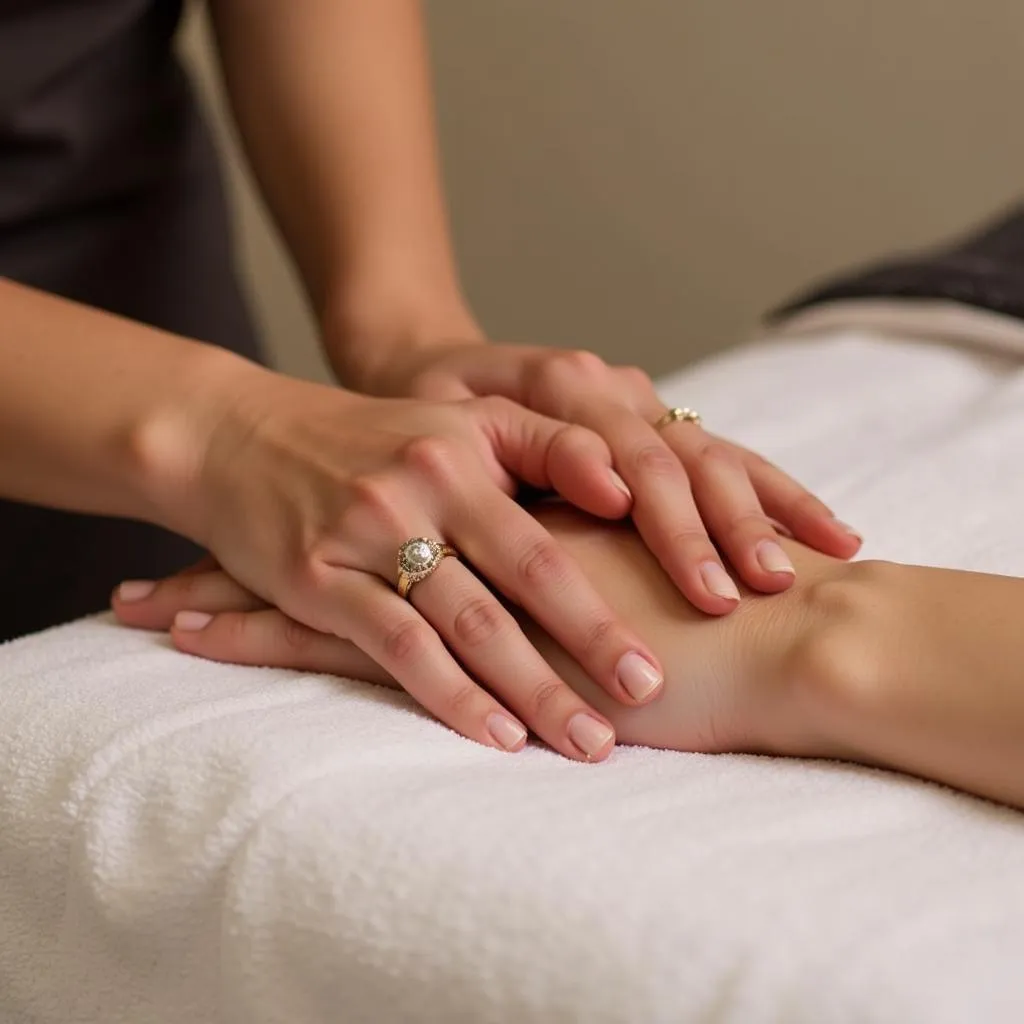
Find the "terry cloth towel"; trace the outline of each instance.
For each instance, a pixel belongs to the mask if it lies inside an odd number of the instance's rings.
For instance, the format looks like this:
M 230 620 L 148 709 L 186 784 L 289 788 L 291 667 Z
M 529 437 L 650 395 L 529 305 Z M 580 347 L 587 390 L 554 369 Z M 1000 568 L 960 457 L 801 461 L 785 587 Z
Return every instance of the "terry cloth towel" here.
M 967 1024 L 1017 1024 L 1024 1019 L 1024 815 L 919 780 L 845 764 L 621 749 L 603 766 L 576 765 L 537 745 L 514 757 L 467 742 L 423 714 L 404 695 L 357 682 L 208 663 L 174 652 L 164 637 L 126 630 L 98 617 L 0 647 L 0 1019 L 6 1024 L 559 1024 Z M 775 341 L 738 351 L 665 381 L 666 401 L 699 408 L 709 428 L 753 446 L 801 477 L 869 538 L 865 554 L 1023 575 L 1024 370 L 1019 361 L 837 329 L 816 341 Z

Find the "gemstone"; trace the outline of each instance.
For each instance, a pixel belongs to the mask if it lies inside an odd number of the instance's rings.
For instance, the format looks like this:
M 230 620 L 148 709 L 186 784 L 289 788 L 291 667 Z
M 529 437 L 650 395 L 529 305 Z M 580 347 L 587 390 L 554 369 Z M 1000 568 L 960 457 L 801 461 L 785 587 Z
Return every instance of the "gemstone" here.
M 405 559 L 412 569 L 423 569 L 430 565 L 434 557 L 433 552 L 430 546 L 426 541 L 418 540 L 409 544 L 404 551 Z

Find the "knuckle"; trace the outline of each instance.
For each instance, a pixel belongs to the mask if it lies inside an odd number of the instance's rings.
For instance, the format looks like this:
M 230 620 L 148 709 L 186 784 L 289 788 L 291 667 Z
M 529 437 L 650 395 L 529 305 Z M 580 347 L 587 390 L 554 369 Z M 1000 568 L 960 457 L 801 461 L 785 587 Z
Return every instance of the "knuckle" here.
M 730 444 L 717 440 L 712 440 L 702 446 L 698 454 L 701 461 L 731 468 L 742 468 L 743 464 L 738 452 Z
M 305 551 L 299 551 L 287 555 L 284 577 L 284 587 L 286 595 L 293 600 L 307 602 L 322 593 L 332 570 L 329 561 L 329 553 L 323 543 L 318 542 Z
M 775 531 L 772 525 L 764 514 L 760 512 L 744 512 L 733 517 L 730 521 L 727 528 L 732 537 L 751 536 L 761 536 L 771 538 L 775 537 Z
M 584 640 L 584 649 L 589 652 L 599 650 L 606 646 L 615 629 L 616 623 L 611 617 L 605 616 L 596 620 L 588 627 Z
M 406 665 L 414 663 L 426 654 L 430 641 L 430 631 L 426 624 L 414 619 L 405 619 L 389 629 L 384 638 L 383 648 L 386 656 L 393 664 Z
M 225 649 L 236 654 L 240 654 L 248 650 L 252 645 L 252 624 L 249 616 L 240 612 L 225 612 L 216 616 L 214 622 L 217 627 L 216 634 Z M 209 628 L 203 632 L 209 636 L 213 636 L 214 631 Z
M 638 472 L 661 476 L 668 475 L 679 471 L 681 466 L 679 460 L 673 452 L 665 445 L 659 443 L 646 445 L 636 450 L 632 457 L 633 468 Z
M 479 691 L 474 684 L 467 682 L 460 685 L 450 692 L 445 702 L 447 710 L 453 718 L 462 718 L 475 702 Z
M 395 481 L 383 474 L 365 474 L 354 479 L 350 486 L 351 503 L 342 514 L 339 525 L 341 537 L 348 540 L 352 532 L 360 533 L 368 525 L 391 532 L 400 525 L 400 508 L 402 504 L 399 498 Z
M 606 372 L 608 367 L 604 360 L 593 351 L 578 349 L 580 350 L 568 350 L 560 354 L 560 360 L 568 370 L 578 374 L 582 373 L 591 376 Z
M 173 584 L 173 596 L 175 600 L 181 607 L 196 610 L 202 610 L 202 581 L 198 575 L 178 577 Z M 164 587 L 158 586 L 156 593 L 160 594 Z
M 309 632 L 307 628 L 296 620 L 288 616 L 282 615 L 283 620 L 280 631 L 282 640 L 286 648 L 290 651 L 296 653 L 305 652 L 309 639 Z
M 581 378 L 592 380 L 606 373 L 608 369 L 607 364 L 595 353 L 584 350 L 567 350 L 554 353 L 541 362 L 538 372 L 539 382 L 550 389 L 578 385 Z
M 500 634 L 504 625 L 504 617 L 500 608 L 494 600 L 483 598 L 469 600 L 458 612 L 453 620 L 453 631 L 457 640 L 466 646 L 472 647 L 484 644 Z
M 670 550 L 681 552 L 684 559 L 696 559 L 715 555 L 708 535 L 705 528 L 701 525 L 683 526 L 673 532 L 669 539 Z
M 637 393 L 652 388 L 653 386 L 651 379 L 647 373 L 639 367 L 630 365 L 618 367 L 616 371 L 620 378 L 630 391 Z
M 533 714 L 538 716 L 542 715 L 557 702 L 564 692 L 564 684 L 555 679 L 546 679 L 534 687 L 529 699 L 529 706 Z
M 535 586 L 564 580 L 567 570 L 565 557 L 554 540 L 550 538 L 543 538 L 532 543 L 520 559 L 518 569 L 519 575 L 526 584 Z
M 403 453 L 406 464 L 422 473 L 429 479 L 435 481 L 446 482 L 453 478 L 457 458 L 456 445 L 452 440 L 434 435 L 416 437 L 407 443 Z

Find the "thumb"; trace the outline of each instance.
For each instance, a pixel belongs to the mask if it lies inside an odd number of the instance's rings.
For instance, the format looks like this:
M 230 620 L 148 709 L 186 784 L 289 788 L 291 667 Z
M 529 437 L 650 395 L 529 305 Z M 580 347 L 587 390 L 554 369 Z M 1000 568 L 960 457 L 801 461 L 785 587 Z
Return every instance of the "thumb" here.
M 605 441 L 591 430 L 544 416 L 506 398 L 490 397 L 475 402 L 481 413 L 481 424 L 490 443 L 493 454 L 503 469 L 530 485 L 543 490 L 553 490 L 580 509 L 604 518 L 621 518 L 628 514 L 633 499 L 625 483 L 614 470 L 611 453 Z

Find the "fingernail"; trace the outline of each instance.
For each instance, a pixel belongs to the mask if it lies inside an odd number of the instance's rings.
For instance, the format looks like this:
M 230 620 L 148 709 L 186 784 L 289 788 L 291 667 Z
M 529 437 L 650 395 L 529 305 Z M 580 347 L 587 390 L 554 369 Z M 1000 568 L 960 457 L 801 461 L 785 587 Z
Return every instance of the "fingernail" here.
M 130 602 L 142 600 L 150 595 L 156 587 L 155 581 L 141 580 L 130 580 L 121 583 L 116 591 L 119 599 L 124 602 Z
M 764 570 L 771 573 L 784 573 L 795 575 L 795 570 L 785 552 L 779 544 L 773 541 L 766 540 L 760 542 L 757 546 L 757 558 L 759 563 Z
M 633 496 L 628 486 L 622 477 L 614 470 L 609 469 L 609 476 L 613 485 L 632 501 Z
M 527 736 L 526 730 L 518 723 L 504 715 L 497 713 L 490 713 L 487 718 L 487 728 L 492 738 L 504 749 L 511 752 L 520 746 Z
M 716 562 L 708 561 L 701 564 L 700 569 L 700 574 L 707 590 L 718 597 L 732 601 L 739 601 L 741 597 L 740 593 L 734 582 L 722 566 Z
M 585 755 L 588 759 L 597 755 L 614 739 L 614 733 L 612 729 L 589 714 L 579 713 L 570 720 L 568 726 L 568 733 L 571 740 Z
M 619 682 L 634 700 L 642 702 L 663 684 L 663 676 L 645 657 L 636 652 L 628 652 L 619 659 L 616 671 Z
M 863 542 L 863 536 L 854 528 L 848 524 L 834 517 L 834 523 L 843 530 L 857 540 Z
M 213 617 L 212 615 L 206 613 L 195 611 L 179 611 L 174 618 L 174 626 L 179 630 L 189 632 L 194 632 L 199 631 L 206 627 Z

